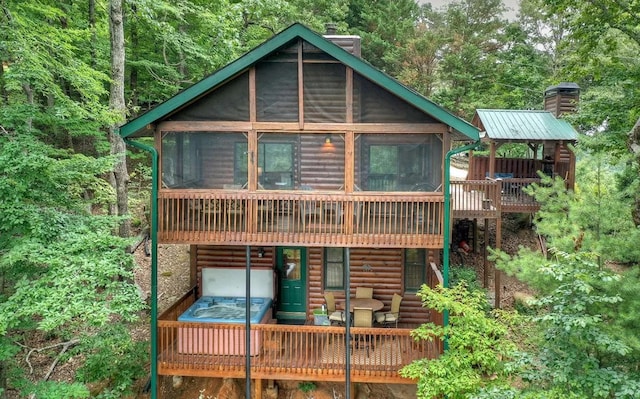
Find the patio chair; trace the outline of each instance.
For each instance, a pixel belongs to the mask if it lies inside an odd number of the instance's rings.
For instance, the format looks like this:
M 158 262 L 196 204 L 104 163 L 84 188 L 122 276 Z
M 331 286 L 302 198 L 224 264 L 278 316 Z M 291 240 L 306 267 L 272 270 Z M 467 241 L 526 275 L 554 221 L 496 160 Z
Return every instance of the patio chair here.
M 386 312 L 375 312 L 374 316 L 377 323 L 382 325 L 386 327 L 389 327 L 393 325 L 397 328 L 398 323 L 399 319 L 400 305 L 403 299 L 402 295 L 396 294 L 393 295 L 390 311 Z
M 355 297 L 358 298 L 373 298 L 373 288 L 371 287 L 357 287 Z
M 341 325 L 345 325 L 346 319 L 345 312 L 336 310 L 335 298 L 332 292 L 325 292 L 324 296 L 327 307 L 327 311 L 329 316 L 329 320 L 331 324 Z
M 373 312 L 371 308 L 354 307 L 353 315 L 353 326 L 358 327 L 371 328 L 373 324 Z M 355 349 L 364 348 L 366 352 L 368 358 L 370 349 L 374 349 L 370 334 L 359 334 L 355 343 Z

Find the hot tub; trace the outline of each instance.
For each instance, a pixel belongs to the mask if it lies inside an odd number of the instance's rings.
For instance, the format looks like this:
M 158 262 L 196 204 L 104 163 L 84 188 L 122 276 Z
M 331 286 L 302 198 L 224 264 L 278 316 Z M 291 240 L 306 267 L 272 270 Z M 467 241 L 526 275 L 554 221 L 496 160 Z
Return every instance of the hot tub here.
M 183 314 L 178 317 L 179 322 L 202 323 L 202 326 L 186 326 L 178 328 L 178 349 L 179 353 L 226 355 L 245 355 L 246 297 L 221 297 L 203 296 L 191 305 Z M 272 303 L 272 298 L 257 297 L 259 298 L 251 298 L 250 309 L 250 324 L 266 324 L 272 317 L 271 307 Z M 258 331 L 250 331 L 251 340 L 250 355 L 253 356 L 259 354 L 261 349 L 261 339 Z M 222 324 L 240 324 L 243 326 L 219 326 Z

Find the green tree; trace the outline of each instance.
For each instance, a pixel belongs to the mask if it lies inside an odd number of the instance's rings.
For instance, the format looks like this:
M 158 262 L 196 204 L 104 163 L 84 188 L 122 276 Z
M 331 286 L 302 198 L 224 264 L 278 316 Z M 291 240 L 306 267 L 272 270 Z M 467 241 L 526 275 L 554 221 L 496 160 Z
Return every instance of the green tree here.
M 518 267 L 532 267 L 538 276 L 530 282 L 538 289 L 538 297 L 530 304 L 540 311 L 532 319 L 543 334 L 533 334 L 535 350 L 529 352 L 528 356 L 521 356 L 518 360 L 519 375 L 525 384 L 519 397 L 622 398 L 634 398 L 640 396 L 640 376 L 638 372 L 637 351 L 627 344 L 635 340 L 635 330 L 627 330 L 623 333 L 617 328 L 609 326 L 613 322 L 620 328 L 623 323 L 616 323 L 616 311 L 624 301 L 617 289 L 621 276 L 606 268 L 600 267 L 594 254 L 585 252 L 576 255 L 554 250 L 549 260 L 529 254 L 519 254 Z M 502 265 L 498 262 L 499 267 L 513 269 L 514 264 Z M 625 314 L 629 315 L 629 309 L 625 308 Z M 637 309 L 630 314 L 637 314 Z
M 414 88 L 422 94 L 428 97 L 431 96 L 436 89 L 438 84 L 438 69 L 441 59 L 440 55 L 443 48 L 446 44 L 445 35 L 441 34 L 442 26 L 442 21 L 441 14 L 432 11 L 431 4 L 426 4 L 421 9 L 421 14 L 416 23 L 416 27 L 414 35 L 408 39 L 404 47 L 405 48 L 400 71 L 398 76 L 401 81 Z
M 446 39 L 446 45 L 442 50 L 442 58 L 439 71 L 439 90 L 434 94 L 433 99 L 456 114 L 470 119 L 475 109 L 488 106 L 483 93 L 490 89 L 496 77 L 497 56 L 503 48 L 505 41 L 503 32 L 508 22 L 500 17 L 505 9 L 503 3 L 499 0 L 463 0 L 465 1 L 451 3 L 446 7 L 442 16 L 443 20 L 443 29 L 441 33 Z
M 637 54 L 640 49 L 640 33 L 637 28 L 637 16 L 640 12 L 640 0 L 620 1 L 597 0 L 586 2 L 575 0 L 553 0 L 548 2 L 551 12 L 567 20 L 570 31 L 569 37 L 575 56 L 566 59 L 569 70 L 583 72 L 580 74 L 590 81 L 595 80 L 595 86 L 604 81 L 600 79 L 601 73 L 612 78 L 601 86 L 601 92 L 608 93 L 610 97 L 618 97 L 615 105 L 626 112 L 621 120 L 626 127 L 627 137 L 627 148 L 635 157 L 634 164 L 628 166 L 636 171 L 640 162 L 640 110 L 638 106 L 638 89 L 636 84 L 630 83 L 637 81 L 640 71 Z M 634 205 L 631 213 L 635 226 L 640 226 L 640 185 L 636 185 L 634 196 Z M 611 115 L 601 112 L 601 124 L 612 119 Z M 613 68 L 614 73 L 607 67 L 611 64 L 623 66 L 623 68 Z
M 110 77 L 105 72 L 93 67 L 92 49 L 89 39 L 93 32 L 88 26 L 86 4 L 77 2 L 40 1 L 36 3 L 31 1 L 6 0 L 0 3 L 0 41 L 2 48 L 0 52 L 3 64 L 0 82 L 2 94 L 0 112 L 0 119 L 4 128 L 10 130 L 21 128 L 25 125 L 33 129 L 31 133 L 40 135 L 41 139 L 60 147 L 85 149 L 87 153 L 93 153 L 96 148 L 103 150 L 107 148 L 104 133 L 99 130 L 111 119 L 105 101 L 108 92 L 104 89 Z
M 348 13 L 346 17 L 349 33 L 359 35 L 362 39 L 362 57 L 378 68 L 393 76 L 398 76 L 401 69 L 404 56 L 404 45 L 414 36 L 415 24 L 419 14 L 419 8 L 415 1 L 411 0 L 349 0 Z
M 564 65 L 564 59 L 572 52 L 571 42 L 568 42 L 569 28 L 568 20 L 560 15 L 552 13 L 547 0 L 522 0 L 520 3 L 520 11 L 518 14 L 517 26 L 526 36 L 525 40 L 531 47 L 536 49 L 547 55 L 550 69 L 548 75 L 549 83 L 556 83 L 561 77 Z
M 10 384 L 24 396 L 33 392 L 39 397 L 87 397 L 86 388 L 75 383 L 54 383 L 46 380 L 31 381 L 16 359 L 30 351 L 43 351 L 43 347 L 33 346 L 37 337 L 44 334 L 52 346 L 60 350 L 51 362 L 65 361 L 67 348 L 77 345 L 98 345 L 102 341 L 96 333 L 110 324 L 116 322 L 126 325 L 137 320 L 138 314 L 144 307 L 133 280 L 133 258 L 124 251 L 129 241 L 110 235 L 119 220 L 112 217 L 93 215 L 90 211 L 93 206 L 105 204 L 113 199 L 113 192 L 108 184 L 99 176 L 114 167 L 111 159 L 94 159 L 45 145 L 27 134 L 5 131 L 0 138 L 0 266 L 3 282 L 0 297 L 0 360 L 4 361 Z M 94 353 L 90 349 L 82 353 L 89 362 Z M 131 380 L 120 388 L 126 391 L 131 385 Z M 129 334 L 121 336 L 123 344 Z
M 536 214 L 534 220 L 538 233 L 545 237 L 550 247 L 566 252 L 592 252 L 598 254 L 602 262 L 611 261 L 634 264 L 640 262 L 640 251 L 635 244 L 640 238 L 640 233 L 629 218 L 633 204 L 628 192 L 618 181 L 624 180 L 624 163 L 616 165 L 612 161 L 616 158 L 604 153 L 590 154 L 586 153 L 581 156 L 576 168 L 577 182 L 574 190 L 567 190 L 562 180 L 545 178 L 542 184 L 534 184 L 530 191 L 541 204 L 541 208 Z
M 415 361 L 401 369 L 400 374 L 405 377 L 417 379 L 418 383 L 417 393 L 419 398 L 447 397 L 453 399 L 470 397 L 483 391 L 495 388 L 503 389 L 509 385 L 510 370 L 505 366 L 515 351 L 515 344 L 510 340 L 504 319 L 507 315 L 498 311 L 488 314 L 486 310 L 487 301 L 485 293 L 481 290 L 469 291 L 463 282 L 452 288 L 444 288 L 440 286 L 433 288 L 423 285 L 418 294 L 424 306 L 439 312 L 449 311 L 449 325 L 443 326 L 432 323 L 424 324 L 411 332 L 413 339 L 430 341 L 446 339 L 448 347 L 442 355 L 436 359 L 423 359 Z

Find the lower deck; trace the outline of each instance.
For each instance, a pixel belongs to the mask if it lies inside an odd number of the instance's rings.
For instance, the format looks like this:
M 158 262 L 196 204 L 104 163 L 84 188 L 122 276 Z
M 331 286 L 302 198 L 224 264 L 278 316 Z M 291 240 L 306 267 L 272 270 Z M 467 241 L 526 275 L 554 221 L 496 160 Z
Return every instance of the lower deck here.
M 334 326 L 303 326 L 268 324 L 252 325 L 249 362 L 249 372 L 252 379 L 275 379 L 309 381 L 345 381 L 347 371 L 352 382 L 393 383 L 415 383 L 415 381 L 401 377 L 398 370 L 416 360 L 437 357 L 442 351 L 441 342 L 416 342 L 410 336 L 410 328 L 349 328 L 350 339 L 347 341 L 346 328 Z M 244 326 L 219 324 L 199 325 L 161 321 L 159 327 L 158 374 L 163 375 L 172 375 L 225 378 L 245 378 L 247 370 L 247 357 L 244 349 L 246 336 Z M 195 350 L 189 350 L 181 342 L 191 339 L 200 339 L 198 343 L 190 343 Z M 216 342 L 211 337 L 224 341 L 225 350 L 216 350 Z M 239 351 L 234 354 L 227 349 L 236 347 Z
M 414 384 L 414 380 L 401 377 L 398 370 L 416 360 L 437 357 L 444 351 L 440 340 L 427 341 L 416 341 L 409 335 L 417 325 L 403 325 L 396 328 L 366 328 L 335 326 L 298 325 L 278 324 L 272 319 L 263 324 L 251 324 L 248 343 L 245 324 L 199 323 L 178 321 L 177 317 L 195 301 L 192 292 L 187 294 L 161 315 L 158 321 L 158 374 L 201 377 L 226 378 L 246 378 L 247 371 L 253 380 L 346 381 L 347 372 L 351 382 Z M 433 321 L 441 324 L 441 315 L 437 314 Z

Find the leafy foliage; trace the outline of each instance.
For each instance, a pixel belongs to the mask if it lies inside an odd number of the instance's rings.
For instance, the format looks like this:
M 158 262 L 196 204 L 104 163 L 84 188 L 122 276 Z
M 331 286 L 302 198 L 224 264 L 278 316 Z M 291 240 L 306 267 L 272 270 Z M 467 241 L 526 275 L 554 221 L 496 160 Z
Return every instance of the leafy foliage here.
M 81 138 L 101 141 L 103 135 L 99 128 L 114 118 L 108 113 L 108 102 L 104 101 L 108 93 L 105 88 L 108 81 L 106 70 L 95 68 L 94 47 L 91 38 L 92 32 L 84 19 L 75 18 L 76 15 L 87 15 L 86 5 L 75 4 L 65 7 L 55 1 L 29 2 L 11 0 L 0 15 L 0 40 L 5 47 L 2 57 L 4 72 L 0 78 L 2 85 L 3 105 L 0 109 L 0 119 L 7 130 L 20 130 L 27 126 L 34 129 L 30 133 L 47 132 L 41 138 L 53 143 L 73 143 Z
M 576 254 L 554 251 L 551 260 L 538 259 L 535 271 L 553 284 L 539 285 L 539 296 L 532 304 L 540 311 L 532 319 L 544 333 L 536 344 L 536 351 L 519 359 L 520 376 L 527 384 L 523 390 L 526 395 L 553 393 L 551 397 L 606 398 L 612 397 L 623 398 L 637 397 L 639 384 L 637 370 L 637 358 L 632 355 L 632 350 L 619 335 L 612 334 L 608 325 L 616 316 L 611 311 L 611 306 L 617 306 L 624 301 L 616 289 L 621 276 L 599 266 L 594 254 L 584 253 Z
M 452 288 L 437 287 L 432 289 L 424 284 L 418 294 L 425 307 L 442 312 L 448 309 L 450 317 L 449 325 L 443 326 L 432 323 L 423 324 L 411 333 L 414 339 L 431 341 L 438 340 L 446 340 L 448 348 L 438 359 L 420 359 L 400 370 L 401 376 L 418 379 L 418 398 L 432 398 L 444 395 L 449 398 L 467 398 L 484 389 L 507 386 L 511 372 L 506 366 L 506 362 L 514 354 L 515 344 L 509 339 L 505 325 L 501 320 L 500 311 L 489 314 L 485 312 L 487 300 L 486 295 L 481 291 L 469 292 L 463 282 Z
M 0 135 L 0 199 L 0 270 L 4 277 L 5 288 L 0 294 L 0 335 L 8 338 L 0 341 L 2 353 L 17 355 L 15 341 L 36 331 L 48 333 L 51 339 L 68 340 L 81 335 L 81 345 L 87 345 L 96 333 L 116 321 L 124 326 L 137 319 L 139 311 L 145 308 L 133 283 L 133 258 L 125 252 L 129 241 L 112 235 L 118 219 L 90 214 L 91 207 L 102 200 L 105 183 L 98 177 L 112 166 L 110 159 L 94 159 L 53 149 L 28 135 Z M 32 383 L 15 372 L 14 385 L 28 393 L 36 391 L 38 397 L 87 397 L 86 390 L 82 385 L 47 382 Z M 124 351 L 127 334 L 111 337 L 118 340 Z M 99 340 L 94 343 L 96 347 L 109 341 Z M 96 203 L 87 199 L 94 197 Z
M 417 19 L 419 9 L 415 1 L 409 0 L 381 0 L 373 2 L 366 0 L 349 0 L 348 13 L 345 20 L 352 34 L 356 34 L 362 37 L 362 56 L 378 68 L 396 77 L 400 70 L 403 57 L 403 44 L 413 37 L 415 29 L 414 23 Z
M 79 353 L 88 354 L 85 362 L 78 371 L 77 380 L 84 382 L 91 382 L 110 381 L 110 387 L 99 394 L 96 398 L 119 398 L 131 393 L 131 388 L 137 380 L 146 374 L 146 370 L 141 360 L 148 356 L 148 350 L 146 342 L 134 342 L 126 327 L 121 324 L 114 324 L 100 330 L 96 335 L 90 337 L 80 346 L 75 349 Z
M 621 190 L 615 176 L 625 169 L 608 161 L 612 159 L 609 155 L 600 153 L 594 155 L 584 154 L 577 164 L 577 181 L 575 191 L 566 191 L 563 181 L 545 178 L 542 184 L 534 184 L 530 191 L 542 205 L 535 217 L 535 222 L 538 232 L 546 237 L 549 245 L 565 252 L 582 251 L 595 252 L 605 260 L 627 263 L 635 263 L 640 261 L 640 249 L 634 244 L 640 237 L 640 231 L 633 224 L 629 217 L 633 204 L 627 193 L 627 189 Z

